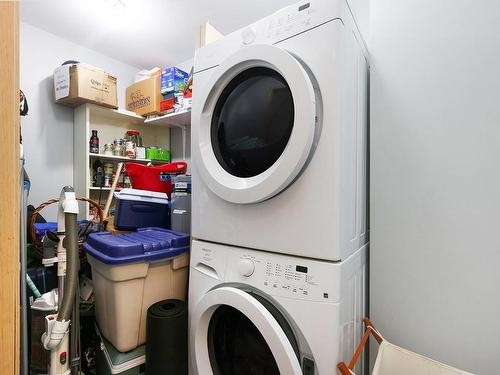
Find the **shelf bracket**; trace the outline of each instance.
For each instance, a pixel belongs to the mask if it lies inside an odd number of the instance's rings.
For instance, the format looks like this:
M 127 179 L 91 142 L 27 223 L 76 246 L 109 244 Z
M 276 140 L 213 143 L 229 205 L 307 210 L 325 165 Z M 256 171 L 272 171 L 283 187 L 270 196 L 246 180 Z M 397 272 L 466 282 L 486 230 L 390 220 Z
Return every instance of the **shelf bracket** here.
M 186 161 L 186 156 L 187 138 L 187 128 L 186 126 L 182 126 L 181 128 L 182 136 L 182 153 L 183 161 Z

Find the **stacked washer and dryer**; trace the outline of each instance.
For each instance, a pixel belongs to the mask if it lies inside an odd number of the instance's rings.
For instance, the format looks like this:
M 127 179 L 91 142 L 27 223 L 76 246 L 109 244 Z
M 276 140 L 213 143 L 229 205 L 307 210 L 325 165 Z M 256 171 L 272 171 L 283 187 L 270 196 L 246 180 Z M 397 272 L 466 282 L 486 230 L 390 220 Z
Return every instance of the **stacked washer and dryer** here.
M 193 375 L 328 375 L 337 373 L 337 362 L 349 360 L 363 332 L 362 318 L 366 312 L 367 282 L 366 264 L 368 240 L 367 211 L 368 78 L 369 70 L 365 45 L 345 0 L 312 0 L 302 1 L 198 50 L 195 57 L 192 120 L 193 193 L 191 266 L 189 292 L 190 370 Z

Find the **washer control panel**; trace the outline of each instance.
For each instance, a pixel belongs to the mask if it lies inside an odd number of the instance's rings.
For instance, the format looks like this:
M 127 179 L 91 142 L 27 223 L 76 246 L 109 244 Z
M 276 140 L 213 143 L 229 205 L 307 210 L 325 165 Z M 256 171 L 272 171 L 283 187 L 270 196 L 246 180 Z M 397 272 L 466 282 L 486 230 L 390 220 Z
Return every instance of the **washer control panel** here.
M 226 279 L 229 278 L 233 281 L 239 281 L 253 286 L 269 294 L 310 300 L 327 301 L 333 301 L 336 287 L 340 285 L 333 280 L 337 274 L 332 268 L 336 264 L 263 252 L 238 250 L 238 254 L 234 254 L 234 258 L 229 260 L 226 269 Z
M 342 282 L 349 275 L 343 271 L 346 266 L 341 266 L 339 262 L 330 262 L 255 250 L 193 240 L 191 255 L 191 267 L 204 274 L 219 283 L 242 283 L 256 288 L 272 296 L 291 298 L 311 301 L 335 303 L 340 301 Z M 361 255 L 358 255 L 355 260 L 348 262 L 362 262 Z
M 276 263 L 268 261 L 265 266 L 265 278 L 264 285 L 289 291 L 294 294 L 304 295 L 307 296 L 310 289 L 318 285 L 312 274 L 309 274 L 309 267 L 302 265 L 296 264 Z

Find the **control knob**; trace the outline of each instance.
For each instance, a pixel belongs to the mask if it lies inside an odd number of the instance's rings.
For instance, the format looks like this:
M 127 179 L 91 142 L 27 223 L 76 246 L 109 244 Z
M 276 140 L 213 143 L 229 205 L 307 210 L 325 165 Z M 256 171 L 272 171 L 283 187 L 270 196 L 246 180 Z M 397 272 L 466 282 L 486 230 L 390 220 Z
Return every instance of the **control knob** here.
M 256 39 L 256 32 L 254 28 L 252 27 L 248 27 L 244 29 L 243 30 L 241 34 L 243 44 L 246 45 L 252 44 Z
M 255 266 L 254 262 L 250 259 L 243 259 L 239 261 L 238 266 L 238 271 L 240 275 L 247 277 L 251 276 L 254 272 L 255 268 Z

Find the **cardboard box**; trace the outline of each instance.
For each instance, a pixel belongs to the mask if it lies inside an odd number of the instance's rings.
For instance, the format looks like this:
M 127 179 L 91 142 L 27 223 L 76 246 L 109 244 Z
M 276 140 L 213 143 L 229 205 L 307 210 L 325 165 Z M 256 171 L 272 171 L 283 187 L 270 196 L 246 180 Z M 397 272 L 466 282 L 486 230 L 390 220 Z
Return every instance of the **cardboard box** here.
M 60 66 L 54 70 L 54 84 L 55 102 L 73 107 L 77 106 L 83 103 L 93 103 L 112 108 L 118 108 L 117 95 L 117 78 L 113 76 L 101 69 L 82 63 L 67 65 Z
M 162 70 L 161 79 L 161 92 L 164 96 L 169 93 L 183 92 L 185 90 L 186 84 L 189 74 L 186 72 L 176 67 L 170 67 Z
M 174 111 L 174 105 L 175 101 L 174 96 L 173 94 L 169 95 L 165 95 L 163 99 L 160 104 L 160 109 L 163 114 L 173 113 Z
M 160 89 L 160 75 L 155 76 L 135 83 L 126 88 L 126 109 L 143 116 L 157 114 L 161 114 L 160 104 L 163 98 Z

